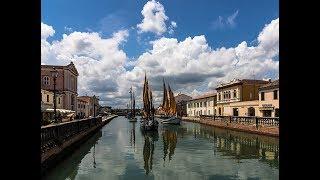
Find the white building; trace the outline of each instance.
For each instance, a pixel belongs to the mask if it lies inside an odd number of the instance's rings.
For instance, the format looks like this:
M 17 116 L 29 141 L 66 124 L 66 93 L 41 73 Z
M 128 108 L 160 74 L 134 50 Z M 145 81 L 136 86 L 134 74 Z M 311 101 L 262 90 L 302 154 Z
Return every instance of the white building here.
M 192 116 L 209 115 L 215 115 L 216 97 L 216 93 L 210 93 L 212 94 L 208 94 L 193 98 L 193 99 L 188 101 L 187 106 L 187 112 L 188 116 Z

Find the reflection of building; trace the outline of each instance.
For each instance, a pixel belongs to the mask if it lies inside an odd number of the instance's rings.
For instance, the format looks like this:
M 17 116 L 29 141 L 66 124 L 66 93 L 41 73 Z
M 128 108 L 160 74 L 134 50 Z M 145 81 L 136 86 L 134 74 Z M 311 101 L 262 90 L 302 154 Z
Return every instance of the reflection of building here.
M 217 92 L 217 105 L 216 109 L 217 115 L 232 116 L 230 115 L 237 116 L 239 115 L 239 108 L 232 105 L 231 104 L 239 102 L 250 101 L 258 100 L 259 98 L 258 91 L 259 93 L 258 88 L 268 83 L 268 81 L 259 80 L 243 79 L 244 80 L 235 79 L 235 80 L 228 82 L 230 83 L 221 84 L 216 88 Z M 245 106 L 245 102 L 244 104 L 238 104 L 242 107 L 248 110 L 248 108 L 255 108 L 257 107 L 255 103 L 249 103 L 249 106 Z M 253 110 L 249 111 L 253 113 Z
M 269 83 L 259 88 L 259 108 L 261 116 L 266 117 L 279 117 L 279 80 L 275 80 L 275 81 Z
M 95 96 L 79 96 L 77 99 L 79 103 L 81 102 L 85 102 L 86 105 L 84 110 L 85 112 L 86 117 L 97 115 L 97 114 L 99 107 L 99 99 Z
M 54 103 L 53 104 L 53 99 L 54 93 L 52 91 L 48 91 L 43 89 L 41 89 L 41 109 L 53 109 Z M 63 99 L 61 95 L 57 95 L 56 99 L 56 103 L 57 109 L 62 109 L 63 107 Z
M 193 98 L 184 94 L 179 93 L 176 97 L 175 95 L 175 99 L 177 106 L 177 114 L 180 116 L 187 116 L 187 101 L 191 100 Z
M 61 99 L 60 99 L 62 106 L 61 108 L 64 109 L 76 111 L 76 107 L 77 87 L 77 81 L 78 73 L 76 68 L 72 62 L 69 65 L 65 66 L 42 65 L 41 66 L 41 89 L 52 91 L 54 90 L 53 82 L 53 78 L 51 74 L 51 70 L 52 72 L 54 67 L 58 71 L 58 75 L 56 81 L 56 86 L 57 94 L 59 94 Z
M 209 115 L 214 115 L 215 112 L 214 111 L 216 104 L 216 93 L 210 93 L 212 94 L 208 94 L 194 98 L 188 101 L 187 110 L 188 116 L 192 116 Z

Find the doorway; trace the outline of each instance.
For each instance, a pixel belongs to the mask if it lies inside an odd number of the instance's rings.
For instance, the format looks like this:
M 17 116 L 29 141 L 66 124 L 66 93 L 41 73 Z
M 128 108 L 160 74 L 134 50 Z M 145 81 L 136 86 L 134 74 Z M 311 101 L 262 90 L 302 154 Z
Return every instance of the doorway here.
M 253 107 L 249 107 L 248 110 L 248 116 L 255 116 L 255 109 Z
M 238 108 L 233 108 L 233 116 L 238 116 L 239 115 L 239 111 Z
M 263 113 L 263 117 L 271 117 L 271 110 L 263 110 L 262 113 Z

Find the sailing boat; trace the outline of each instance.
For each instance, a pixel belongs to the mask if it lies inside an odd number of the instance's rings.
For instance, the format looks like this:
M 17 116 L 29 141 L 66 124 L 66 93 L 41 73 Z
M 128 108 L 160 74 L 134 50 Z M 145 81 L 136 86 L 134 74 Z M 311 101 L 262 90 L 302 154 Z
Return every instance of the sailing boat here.
M 174 95 L 170 87 L 170 85 L 168 85 L 168 92 L 165 85 L 164 81 L 163 79 L 164 94 L 163 99 L 162 110 L 164 111 L 165 115 L 160 118 L 165 119 L 161 121 L 164 124 L 180 124 L 181 120 L 181 118 L 177 116 L 176 104 Z
M 130 112 L 128 117 L 130 122 L 136 122 L 137 120 L 137 118 L 135 116 L 136 112 L 135 114 L 135 98 L 133 90 L 132 92 L 132 87 L 131 87 L 129 92 L 130 94 L 130 107 L 131 105 L 130 110 Z
M 154 115 L 155 110 L 154 109 L 152 97 L 152 92 L 150 88 L 149 87 L 147 79 L 145 73 L 145 78 L 143 90 L 143 118 L 142 116 L 143 121 L 141 122 L 141 126 L 142 130 L 150 131 L 155 130 L 157 130 L 158 126 L 158 122 L 155 120 Z

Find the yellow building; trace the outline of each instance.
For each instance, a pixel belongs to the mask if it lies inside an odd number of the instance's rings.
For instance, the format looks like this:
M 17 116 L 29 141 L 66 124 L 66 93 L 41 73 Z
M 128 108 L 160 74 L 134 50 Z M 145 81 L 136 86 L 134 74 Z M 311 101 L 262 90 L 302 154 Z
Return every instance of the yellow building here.
M 42 89 L 41 90 L 41 109 L 53 109 L 54 105 L 53 103 L 54 93 L 51 91 L 46 90 Z M 61 95 L 57 94 L 56 97 L 56 108 L 58 109 L 62 109 L 63 105 L 63 97 L 62 99 Z
M 257 101 L 259 98 L 259 90 L 258 88 L 268 83 L 268 81 L 260 80 L 245 79 L 239 80 L 238 78 L 227 83 L 223 83 L 217 86 L 216 91 L 217 89 L 217 106 L 215 107 L 216 111 L 216 115 L 231 116 L 239 116 L 243 114 L 248 114 L 253 115 L 251 114 L 257 115 L 257 111 L 254 109 L 257 108 Z M 251 102 L 244 102 L 246 101 L 253 101 Z
M 279 80 L 275 80 L 275 81 L 269 83 L 259 88 L 259 110 L 262 117 L 279 117 Z
M 214 115 L 215 112 L 214 112 L 216 104 L 216 93 L 210 93 L 212 94 L 201 95 L 203 96 L 196 97 L 188 101 L 187 106 L 187 116 L 191 116 L 210 115 Z

